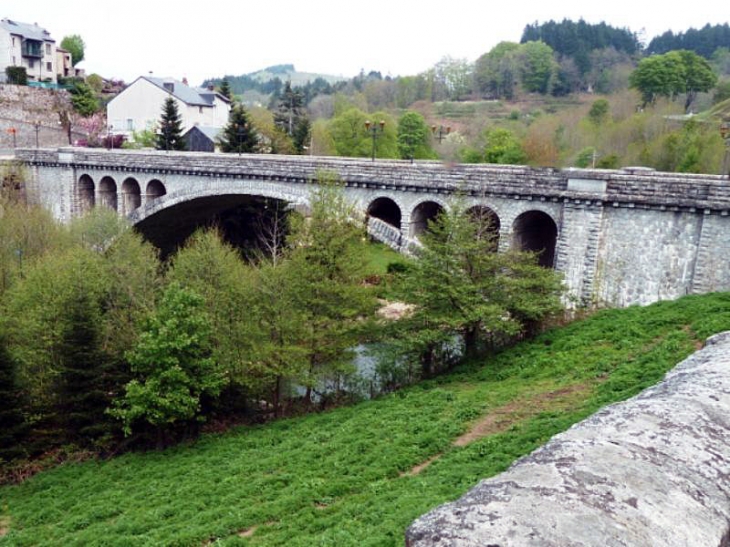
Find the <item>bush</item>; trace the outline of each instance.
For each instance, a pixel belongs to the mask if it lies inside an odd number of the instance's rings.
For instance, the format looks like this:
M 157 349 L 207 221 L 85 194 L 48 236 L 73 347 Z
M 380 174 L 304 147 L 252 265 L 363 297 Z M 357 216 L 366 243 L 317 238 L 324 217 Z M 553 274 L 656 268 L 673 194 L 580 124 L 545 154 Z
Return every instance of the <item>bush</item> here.
M 8 66 L 5 71 L 7 77 L 8 83 L 16 85 L 27 85 L 28 81 L 27 76 L 27 72 L 25 68 L 26 67 Z

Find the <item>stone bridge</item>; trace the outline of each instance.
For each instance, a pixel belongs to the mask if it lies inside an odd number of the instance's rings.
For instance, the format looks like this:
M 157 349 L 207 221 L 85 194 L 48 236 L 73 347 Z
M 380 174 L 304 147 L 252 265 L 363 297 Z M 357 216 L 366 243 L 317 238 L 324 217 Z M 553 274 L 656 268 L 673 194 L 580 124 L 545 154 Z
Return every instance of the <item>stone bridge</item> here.
M 648 169 L 598 170 L 535 168 L 520 166 L 474 165 L 450 165 L 437 162 L 415 162 L 291 156 L 148 152 L 70 148 L 16 150 L 15 157 L 29 167 L 29 188 L 58 219 L 66 222 L 96 206 L 113 208 L 147 233 L 156 231 L 174 233 L 220 210 L 251 202 L 252 197 L 280 200 L 294 206 L 305 206 L 318 171 L 335 172 L 344 183 L 346 196 L 367 216 L 370 234 L 401 250 L 411 245 L 428 224 L 458 193 L 472 212 L 490 216 L 502 250 L 510 246 L 541 252 L 541 264 L 562 271 L 572 300 L 580 304 L 624 306 L 675 298 L 685 294 L 730 289 L 730 182 L 723 176 L 658 173 Z

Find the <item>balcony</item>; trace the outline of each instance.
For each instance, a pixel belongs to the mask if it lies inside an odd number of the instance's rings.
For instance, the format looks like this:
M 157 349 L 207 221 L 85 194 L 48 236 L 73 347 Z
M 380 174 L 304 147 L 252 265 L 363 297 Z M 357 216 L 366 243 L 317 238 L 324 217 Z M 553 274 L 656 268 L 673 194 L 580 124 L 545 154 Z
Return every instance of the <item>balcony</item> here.
M 36 58 L 40 59 L 43 58 L 43 42 L 39 41 L 28 40 L 24 40 L 21 47 L 21 54 L 23 57 Z

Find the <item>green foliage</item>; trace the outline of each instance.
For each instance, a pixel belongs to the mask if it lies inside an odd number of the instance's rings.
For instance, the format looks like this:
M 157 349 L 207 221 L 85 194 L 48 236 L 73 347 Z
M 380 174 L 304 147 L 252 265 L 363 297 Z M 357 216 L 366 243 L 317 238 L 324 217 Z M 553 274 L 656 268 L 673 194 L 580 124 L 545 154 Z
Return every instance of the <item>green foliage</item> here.
M 543 42 L 535 41 L 529 41 L 520 45 L 518 52 L 520 64 L 519 70 L 522 87 L 525 91 L 529 92 L 545 94 L 550 93 L 557 72 L 558 66 L 554 58 L 552 48 Z
M 681 50 L 653 56 L 643 59 L 631 75 L 629 82 L 631 87 L 637 89 L 641 94 L 643 105 L 655 103 L 658 97 L 675 98 L 686 92 L 685 111 L 688 111 L 698 92 L 707 92 L 717 83 L 717 76 L 707 61 L 691 51 Z
M 157 135 L 152 129 L 144 129 L 139 131 L 133 131 L 130 140 L 123 143 L 121 148 L 130 149 L 155 148 L 157 143 Z
M 519 79 L 517 53 L 519 49 L 519 44 L 512 42 L 500 42 L 491 50 L 480 57 L 475 64 L 475 82 L 478 90 L 484 97 L 513 99 L 514 91 Z
M 662 54 L 674 50 L 690 50 L 707 59 L 711 57 L 720 48 L 727 48 L 730 43 L 730 27 L 728 23 L 713 25 L 708 24 L 700 29 L 690 28 L 683 32 L 675 33 L 671 30 L 653 38 L 646 48 L 647 54 Z
M 218 90 L 219 90 L 220 94 L 227 98 L 229 101 L 233 101 L 233 96 L 230 84 L 225 77 L 221 82 Z
M 338 156 L 363 157 L 370 157 L 373 150 L 373 129 L 375 132 L 375 155 L 379 158 L 398 158 L 396 127 L 391 117 L 385 113 L 379 112 L 368 115 L 356 108 L 351 107 L 334 116 L 329 124 L 329 132 L 333 141 L 335 151 Z M 370 130 L 366 128 L 366 121 L 371 121 Z M 385 122 L 381 129 L 380 121 Z
M 28 81 L 26 67 L 7 66 L 5 69 L 5 73 L 9 84 L 25 86 Z
M 72 105 L 75 112 L 84 117 L 88 117 L 99 111 L 101 107 L 99 101 L 91 87 L 89 87 L 85 82 L 75 82 L 69 90 Z
M 6 347 L 4 339 L 0 335 L 0 465 L 4 462 L 24 455 L 22 444 L 23 436 L 26 430 L 24 417 L 22 412 L 23 402 L 20 390 L 16 381 L 15 366 Z
M 186 149 L 186 144 L 183 138 L 182 131 L 182 119 L 175 99 L 171 96 L 166 98 L 163 104 L 161 117 L 158 123 L 158 129 L 156 147 L 159 150 L 176 150 L 180 151 Z
M 487 163 L 506 164 L 520 164 L 524 163 L 526 159 L 526 155 L 519 140 L 511 131 L 503 128 L 495 128 L 486 133 L 487 144 L 484 151 L 484 158 Z
M 720 82 L 716 85 L 712 100 L 713 106 L 727 100 L 730 99 L 730 80 L 725 80 Z
M 248 114 L 242 105 L 236 103 L 230 111 L 228 122 L 219 138 L 219 143 L 221 151 L 227 153 L 252 153 L 257 151 L 259 144 L 259 139 L 257 130 L 250 121 Z
M 610 107 L 609 102 L 605 99 L 598 99 L 592 103 L 591 107 L 588 113 L 588 118 L 595 126 L 599 126 L 605 123 L 609 118 Z
M 730 295 L 713 294 L 621 310 L 607 310 L 499 353 L 486 366 L 479 360 L 448 375 L 357 406 L 207 436 L 197 443 L 165 451 L 130 454 L 107 460 L 64 465 L 29 479 L 22 485 L 0 488 L 9 530 L 0 545 L 92 545 L 107 537 L 120 544 L 195 545 L 211 542 L 226 545 L 336 545 L 341 546 L 390 545 L 402 542 L 403 530 L 418 516 L 465 493 L 480 480 L 505 470 L 511 463 L 606 404 L 622 400 L 655 383 L 674 364 L 695 350 L 695 345 L 710 334 L 730 328 Z M 491 414 L 504 418 L 506 409 L 520 408 L 519 416 L 506 423 L 502 431 L 459 448 L 451 443 L 473 425 L 475 417 Z M 436 461 L 415 476 L 409 473 L 415 466 L 437 456 Z M 564 389 L 576 395 L 566 400 L 553 394 Z
M 579 152 L 574 163 L 575 166 L 581 168 L 586 168 L 592 166 L 596 158 L 596 149 L 593 147 L 586 147 Z
M 609 154 L 601 157 L 597 160 L 596 164 L 596 168 L 603 169 L 616 169 L 620 167 L 621 161 L 620 157 L 615 154 Z
M 165 434 L 177 425 L 203 419 L 201 403 L 204 396 L 216 396 L 221 390 L 224 380 L 219 368 L 212 358 L 211 335 L 211 324 L 204 307 L 203 299 L 194 292 L 173 283 L 166 290 L 158 307 L 145 324 L 135 347 L 130 350 L 127 355 L 134 378 L 127 384 L 123 398 L 117 400 L 110 413 L 122 422 L 124 431 L 128 435 L 147 424 L 155 428 L 159 435 Z
M 397 138 L 397 143 L 400 156 L 403 159 L 435 159 L 435 154 L 430 145 L 430 132 L 425 120 L 421 114 L 413 111 L 408 111 L 401 116 L 398 121 Z
M 538 267 L 535 255 L 513 251 L 496 253 L 496 234 L 489 215 L 476 215 L 467 213 L 459 202 L 453 204 L 450 211 L 441 213 L 422 237 L 423 248 L 418 252 L 418 259 L 403 279 L 403 291 L 406 301 L 414 305 L 414 311 L 395 326 L 399 340 L 407 352 L 419 354 L 426 375 L 433 373 L 438 350 L 451 342 L 456 334 L 460 334 L 464 342 L 466 356 L 476 355 L 485 341 L 493 341 L 514 335 L 561 309 L 559 298 L 562 292 L 561 282 L 555 271 Z
M 79 34 L 72 34 L 74 35 L 65 36 L 60 43 L 60 47 L 71 53 L 72 65 L 75 66 L 84 59 L 85 51 L 85 43 Z

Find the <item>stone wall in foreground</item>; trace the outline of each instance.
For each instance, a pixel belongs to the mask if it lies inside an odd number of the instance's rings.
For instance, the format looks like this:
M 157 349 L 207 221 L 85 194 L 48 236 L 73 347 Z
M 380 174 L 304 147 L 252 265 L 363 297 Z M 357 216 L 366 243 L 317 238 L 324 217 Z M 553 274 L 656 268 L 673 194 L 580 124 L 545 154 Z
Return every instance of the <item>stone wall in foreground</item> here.
M 484 481 L 455 502 L 440 507 L 417 520 L 406 532 L 407 547 L 479 546 L 484 547 L 535 546 L 576 547 L 581 546 L 730 547 L 730 331 L 708 339 L 706 347 L 679 364 L 658 385 L 625 402 L 612 405 L 552 439 L 549 443 L 517 462 L 503 474 Z

